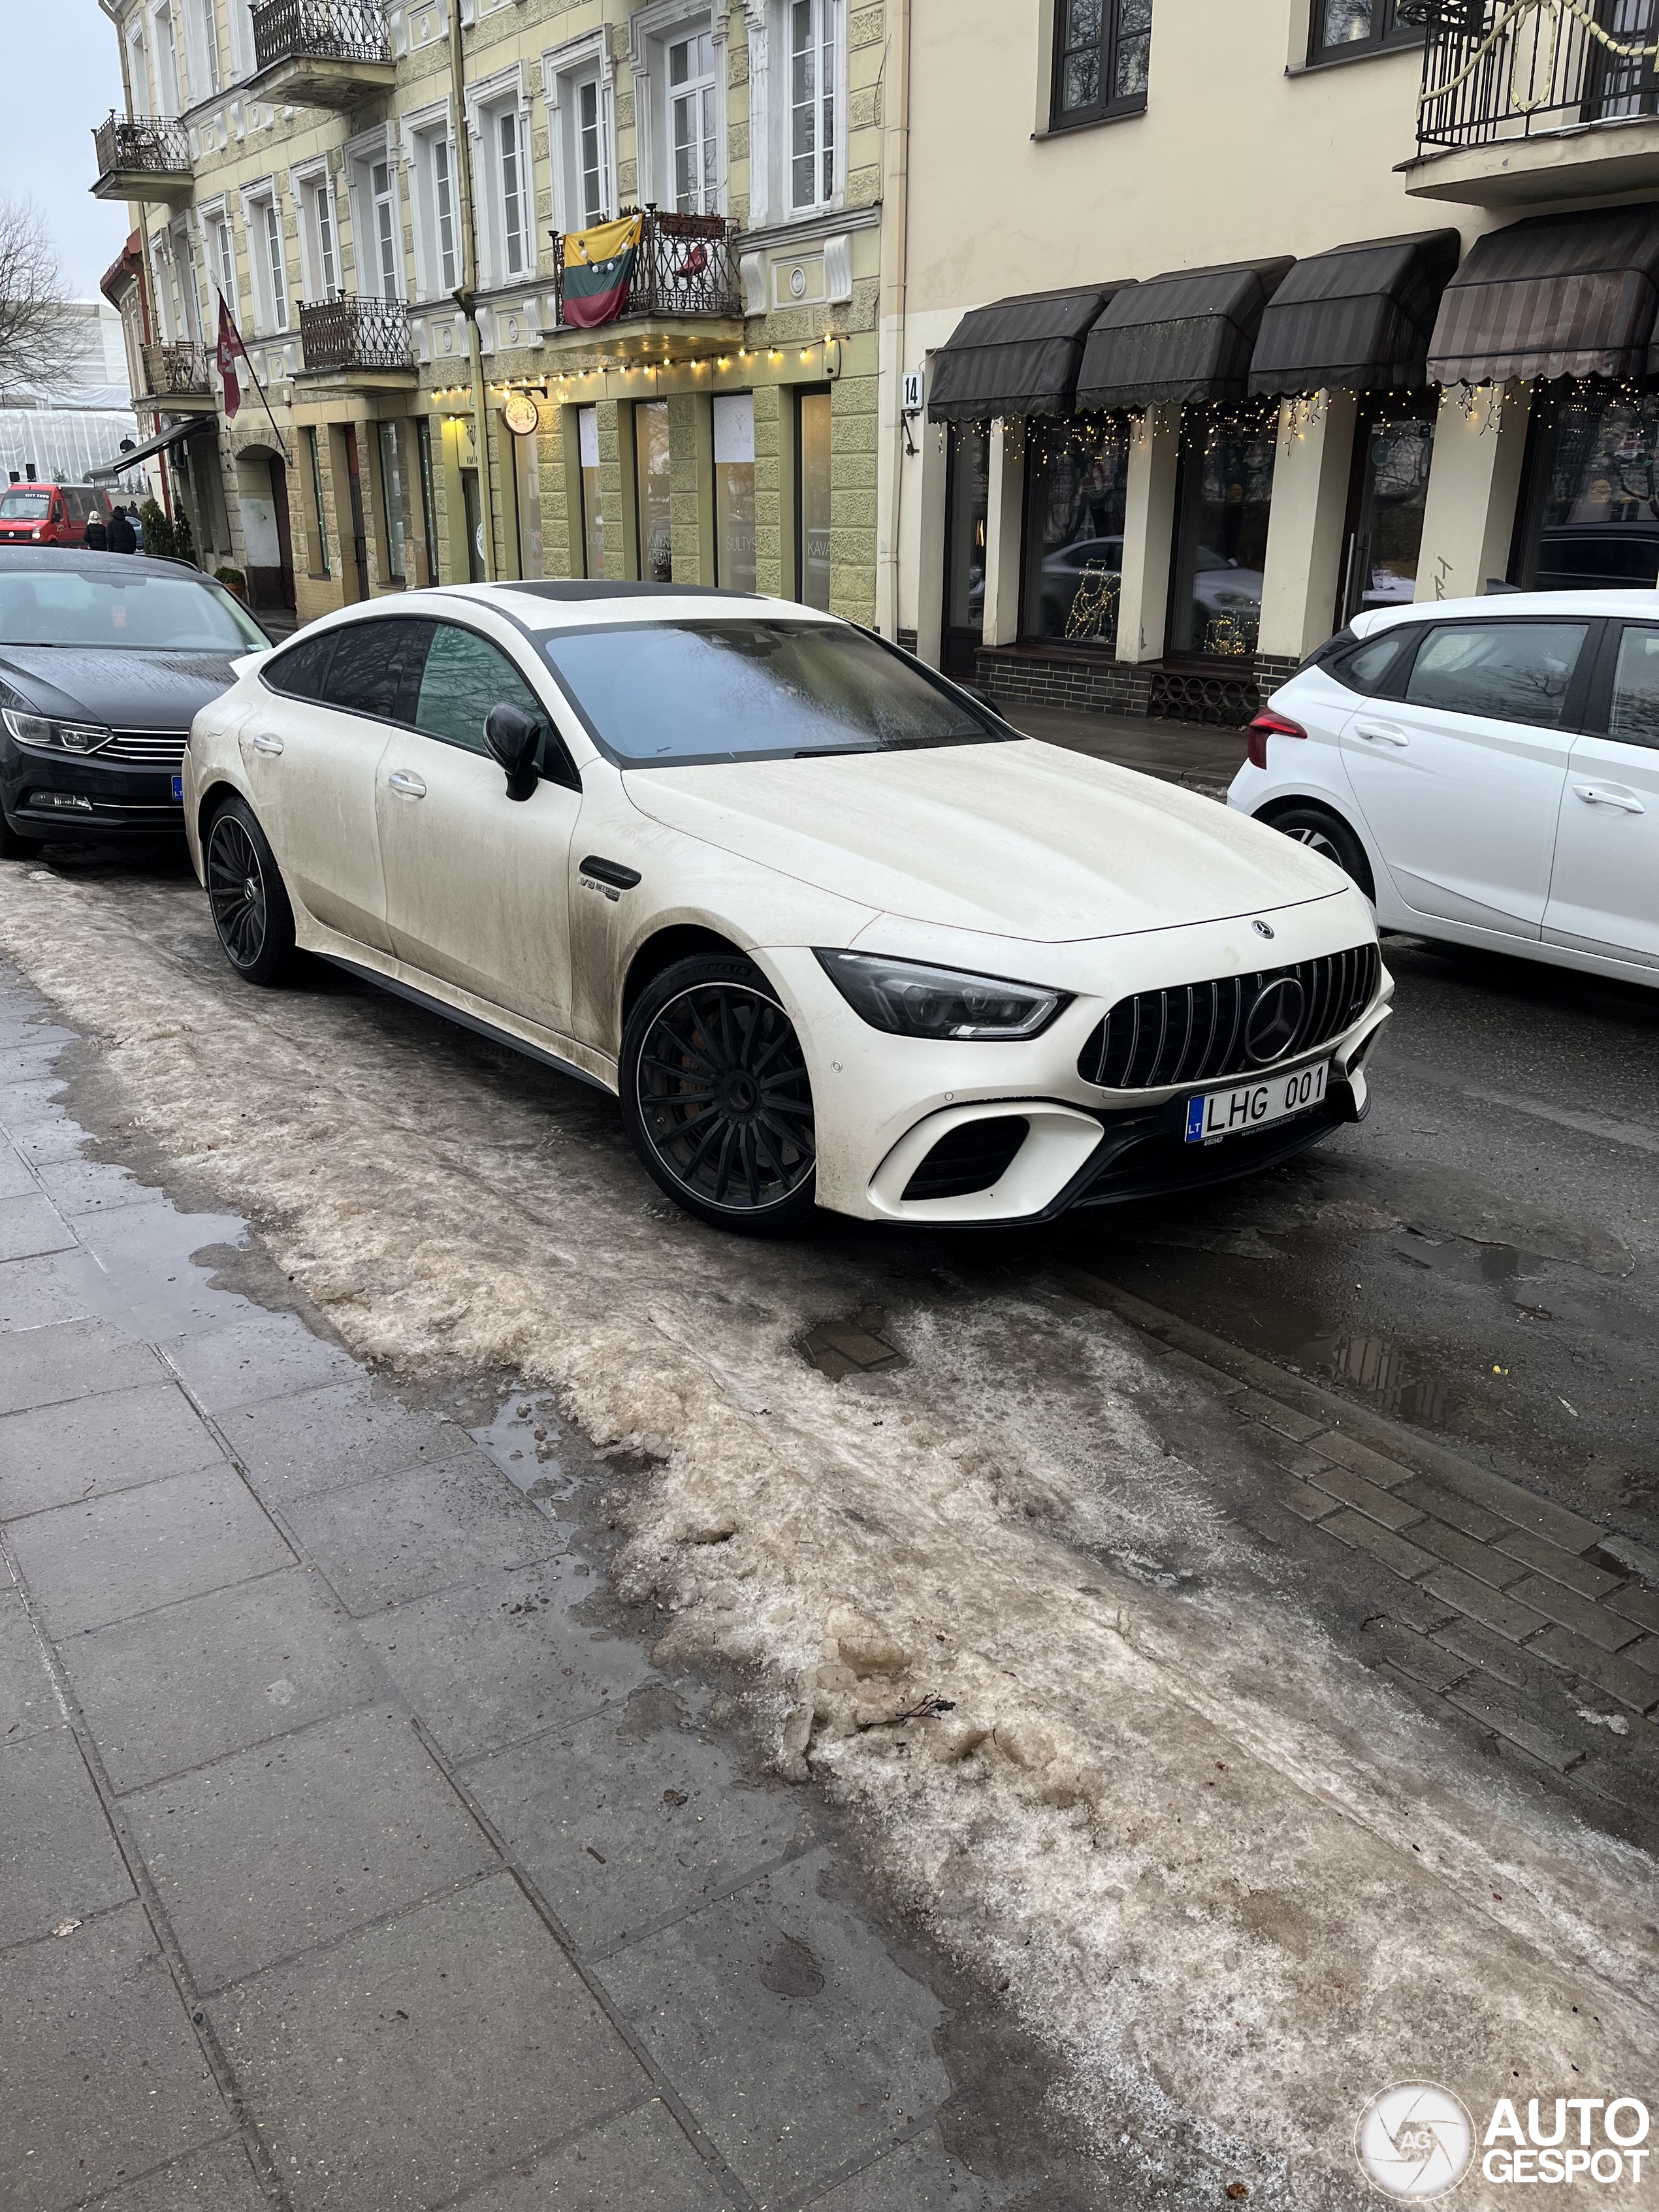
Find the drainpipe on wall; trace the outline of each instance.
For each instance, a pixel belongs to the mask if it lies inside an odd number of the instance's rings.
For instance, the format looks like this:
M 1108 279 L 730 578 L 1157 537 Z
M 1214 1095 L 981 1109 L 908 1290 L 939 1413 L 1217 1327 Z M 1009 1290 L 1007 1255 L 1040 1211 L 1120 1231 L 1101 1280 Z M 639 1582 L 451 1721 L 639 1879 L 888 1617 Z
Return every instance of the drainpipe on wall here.
M 477 256 L 470 143 L 465 110 L 461 14 L 462 0 L 448 0 L 452 90 L 454 120 L 457 179 L 460 203 L 463 262 L 461 286 L 453 295 L 466 317 L 486 581 L 496 580 L 495 507 L 491 483 L 489 430 L 479 334 L 476 319 Z
M 149 288 L 150 260 L 145 205 L 140 202 L 137 206 L 140 246 L 138 273 L 143 345 L 152 343 L 153 325 Z M 125 110 L 127 119 L 134 120 L 127 42 L 123 33 L 119 0 L 99 0 L 99 6 L 116 32 Z M 165 449 L 156 456 L 160 473 L 163 512 L 170 522 L 173 514 L 167 453 Z M 160 410 L 151 410 L 151 436 L 158 434 L 161 427 Z
M 911 0 L 889 0 L 889 43 L 884 62 L 885 121 L 881 244 L 880 354 L 878 359 L 878 394 L 893 413 L 887 427 L 888 479 L 885 515 L 886 555 L 878 583 L 877 627 L 884 636 L 896 639 L 900 609 L 900 539 L 903 453 L 906 442 L 902 402 L 908 280 L 908 155 Z

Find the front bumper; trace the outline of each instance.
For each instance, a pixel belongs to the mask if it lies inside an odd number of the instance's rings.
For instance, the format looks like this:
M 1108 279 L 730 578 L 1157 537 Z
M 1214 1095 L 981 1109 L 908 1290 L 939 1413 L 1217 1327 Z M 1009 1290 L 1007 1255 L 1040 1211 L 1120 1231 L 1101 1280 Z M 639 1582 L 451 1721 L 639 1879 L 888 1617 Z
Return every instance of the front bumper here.
M 8 737 L 0 738 L 0 805 L 9 823 L 20 834 L 51 841 L 94 841 L 179 836 L 184 831 L 184 807 L 172 797 L 173 771 L 102 764 L 95 756 L 74 757 L 21 747 Z
M 905 1038 L 875 1030 L 852 1011 L 811 953 L 793 949 L 756 951 L 798 1024 L 811 1075 L 817 1135 L 819 1204 L 854 1218 L 921 1224 L 1042 1222 L 1068 1210 L 1230 1181 L 1288 1158 L 1368 1110 L 1363 1062 L 1388 1016 L 1393 981 L 1382 969 L 1376 994 L 1346 1030 L 1273 1068 L 1274 1078 L 1328 1060 L 1332 1069 L 1325 1100 L 1303 1115 L 1211 1144 L 1185 1142 L 1185 1103 L 1199 1091 L 1225 1090 L 1235 1079 L 1213 1078 L 1153 1092 L 1109 1091 L 1079 1073 L 1079 1054 L 1109 1007 L 1127 994 L 1251 970 L 1260 960 L 1249 918 L 1058 947 L 1002 944 L 1000 961 L 988 945 L 951 963 L 1073 990 L 1073 1000 L 1041 1037 L 1011 1043 Z M 1356 890 L 1274 914 L 1276 959 L 1290 964 L 1374 938 L 1369 909 Z M 957 1144 L 993 1161 L 982 1187 L 919 1196 L 935 1164 L 934 1146 L 957 1131 Z M 908 951 L 898 931 L 882 930 L 883 950 Z M 936 942 L 926 956 L 939 961 L 947 949 Z

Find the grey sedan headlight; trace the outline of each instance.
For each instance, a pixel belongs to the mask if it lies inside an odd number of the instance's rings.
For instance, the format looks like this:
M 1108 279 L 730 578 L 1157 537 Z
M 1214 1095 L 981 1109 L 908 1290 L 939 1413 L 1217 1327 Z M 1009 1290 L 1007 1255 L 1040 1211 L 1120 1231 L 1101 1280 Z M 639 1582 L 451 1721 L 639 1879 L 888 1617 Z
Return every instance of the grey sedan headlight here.
M 1036 986 L 882 956 L 815 948 L 816 957 L 848 1002 L 872 1026 L 900 1036 L 957 1040 L 1016 1040 L 1035 1036 L 1048 1025 L 1068 1000 L 1067 994 Z
M 10 708 L 3 708 L 3 720 L 11 735 L 21 744 L 38 749 L 82 755 L 95 751 L 109 741 L 112 733 L 108 726 L 57 720 Z

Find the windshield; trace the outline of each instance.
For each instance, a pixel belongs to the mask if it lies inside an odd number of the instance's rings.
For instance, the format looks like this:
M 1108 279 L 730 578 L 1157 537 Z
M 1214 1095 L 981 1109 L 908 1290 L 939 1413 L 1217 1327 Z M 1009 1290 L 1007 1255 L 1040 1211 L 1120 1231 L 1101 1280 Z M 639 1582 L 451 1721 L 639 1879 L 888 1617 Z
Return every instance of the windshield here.
M 49 512 L 50 493 L 46 491 L 9 489 L 0 496 L 0 519 L 15 520 L 46 519 Z
M 232 655 L 266 647 L 270 641 L 228 592 L 204 577 L 136 574 L 115 579 L 66 569 L 26 571 L 0 569 L 0 644 L 116 647 L 127 650 L 198 650 Z
M 548 659 L 598 744 L 624 766 L 685 764 L 838 751 L 890 750 L 995 741 L 1016 735 L 940 687 L 869 635 L 847 626 L 740 620 L 561 632 L 544 642 Z

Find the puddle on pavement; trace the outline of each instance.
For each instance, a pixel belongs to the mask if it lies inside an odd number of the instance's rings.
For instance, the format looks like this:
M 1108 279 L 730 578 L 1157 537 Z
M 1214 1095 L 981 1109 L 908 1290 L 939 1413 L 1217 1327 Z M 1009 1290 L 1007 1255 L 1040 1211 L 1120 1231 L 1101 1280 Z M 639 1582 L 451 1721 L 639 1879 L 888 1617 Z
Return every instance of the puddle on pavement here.
M 1551 1263 L 1545 1256 L 1510 1243 L 1477 1240 L 1424 1223 L 1409 1223 L 1389 1239 L 1389 1247 L 1403 1263 L 1421 1269 L 1445 1273 L 1457 1279 L 1500 1287 L 1543 1273 Z
M 804 1357 L 834 1382 L 851 1374 L 873 1374 L 888 1372 L 908 1364 L 902 1354 L 881 1334 L 886 1321 L 883 1309 L 872 1305 L 841 1320 L 822 1322 L 806 1334 L 798 1346 Z

